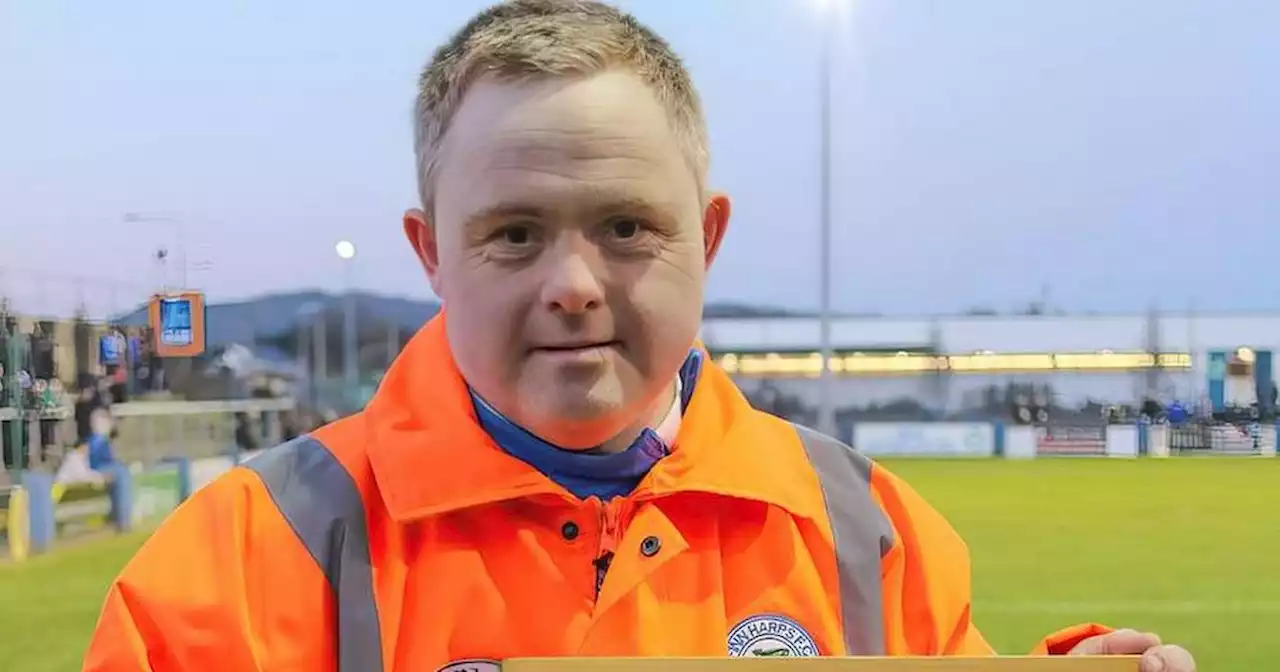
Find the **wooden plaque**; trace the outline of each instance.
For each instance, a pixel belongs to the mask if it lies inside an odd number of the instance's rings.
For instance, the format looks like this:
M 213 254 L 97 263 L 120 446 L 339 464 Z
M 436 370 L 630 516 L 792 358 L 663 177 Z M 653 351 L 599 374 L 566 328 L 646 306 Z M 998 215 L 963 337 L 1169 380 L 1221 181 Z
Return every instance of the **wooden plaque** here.
M 1137 672 L 1139 656 L 1002 656 L 998 657 L 859 657 L 769 658 L 765 657 L 717 658 L 521 658 L 505 660 L 502 665 L 502 672 L 828 672 Z

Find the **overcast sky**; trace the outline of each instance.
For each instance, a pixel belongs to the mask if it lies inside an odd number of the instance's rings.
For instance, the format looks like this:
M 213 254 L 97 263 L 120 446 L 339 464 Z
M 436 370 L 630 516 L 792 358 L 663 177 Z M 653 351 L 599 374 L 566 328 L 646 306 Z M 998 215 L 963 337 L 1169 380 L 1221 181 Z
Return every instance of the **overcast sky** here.
M 860 0 L 840 19 L 841 39 L 834 76 L 835 292 L 838 309 L 897 313 L 954 312 L 978 304 L 1006 310 L 1047 290 L 1051 304 L 1067 310 L 1146 310 L 1155 301 L 1165 308 L 1280 310 L 1275 284 L 1280 236 L 1280 2 L 1267 0 Z M 96 314 L 128 308 L 161 280 L 150 256 L 158 245 L 178 248 L 178 226 L 120 221 L 130 211 L 182 219 L 192 282 L 219 300 L 290 288 L 343 286 L 334 241 L 350 237 L 359 249 L 353 280 L 363 289 L 427 297 L 427 284 L 401 236 L 399 213 L 415 203 L 409 115 L 417 72 L 431 51 L 484 2 L 461 0 L 221 2 L 0 0 L 0 288 L 23 312 L 66 313 L 82 298 Z M 686 59 L 705 100 L 712 136 L 714 185 L 735 197 L 735 218 L 709 289 L 710 297 L 810 309 L 818 299 L 818 0 L 633 0 L 624 4 L 670 40 Z

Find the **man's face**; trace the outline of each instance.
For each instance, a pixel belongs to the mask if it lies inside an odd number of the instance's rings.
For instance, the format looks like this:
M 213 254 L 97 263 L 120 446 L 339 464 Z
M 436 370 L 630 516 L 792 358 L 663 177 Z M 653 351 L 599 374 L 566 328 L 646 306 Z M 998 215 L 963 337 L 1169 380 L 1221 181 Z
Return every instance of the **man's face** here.
M 447 134 L 440 158 L 432 217 L 415 210 L 406 214 L 405 229 L 447 310 L 447 334 L 455 359 L 466 380 L 483 398 L 530 431 L 565 448 L 591 448 L 634 426 L 663 399 L 697 334 L 701 317 L 704 277 L 727 225 L 728 201 L 722 197 L 705 200 L 662 106 L 642 81 L 626 72 L 609 72 L 582 78 L 538 78 L 523 81 L 481 80 L 468 92 Z

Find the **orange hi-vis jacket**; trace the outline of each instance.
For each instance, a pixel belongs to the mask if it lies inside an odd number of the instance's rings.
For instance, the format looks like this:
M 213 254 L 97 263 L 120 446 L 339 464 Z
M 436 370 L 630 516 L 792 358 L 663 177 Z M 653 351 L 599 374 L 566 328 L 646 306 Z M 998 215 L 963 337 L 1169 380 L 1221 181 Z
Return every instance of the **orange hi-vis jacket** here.
M 149 539 L 111 587 L 84 664 L 84 670 L 426 672 L 493 668 L 496 660 L 534 656 L 993 655 L 971 620 L 969 562 L 966 545 L 942 517 L 905 483 L 841 443 L 751 408 L 730 379 L 710 363 L 702 367 L 670 454 L 656 463 L 629 497 L 579 500 L 536 469 L 502 451 L 481 427 L 445 339 L 443 317 L 436 317 L 410 342 L 367 409 L 265 453 L 195 493 Z M 1061 653 L 1104 628 L 1088 625 L 1071 628 L 1040 643 L 1037 653 Z M 595 561 L 612 552 L 613 562 L 597 591 Z

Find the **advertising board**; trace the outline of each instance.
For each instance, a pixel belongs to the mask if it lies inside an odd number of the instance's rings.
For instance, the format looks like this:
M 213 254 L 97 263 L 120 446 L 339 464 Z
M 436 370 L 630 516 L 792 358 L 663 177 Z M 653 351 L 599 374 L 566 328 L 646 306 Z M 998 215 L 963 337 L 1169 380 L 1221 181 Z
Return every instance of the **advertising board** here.
M 1097 426 L 1041 426 L 1036 428 L 1036 452 L 1040 455 L 1105 455 L 1107 451 L 1106 425 Z
M 203 293 L 195 292 L 184 292 L 177 294 L 155 296 L 148 306 L 148 322 L 155 339 L 153 345 L 155 353 L 162 357 L 196 357 L 205 351 L 205 306 Z
M 166 467 L 133 475 L 133 498 L 132 515 L 134 524 L 160 521 L 177 507 L 181 500 L 180 480 L 178 469 L 171 467 Z
M 912 456 L 917 457 L 988 457 L 995 454 L 995 429 L 990 423 L 941 423 L 857 423 L 854 428 L 854 446 L 863 454 L 873 457 Z

